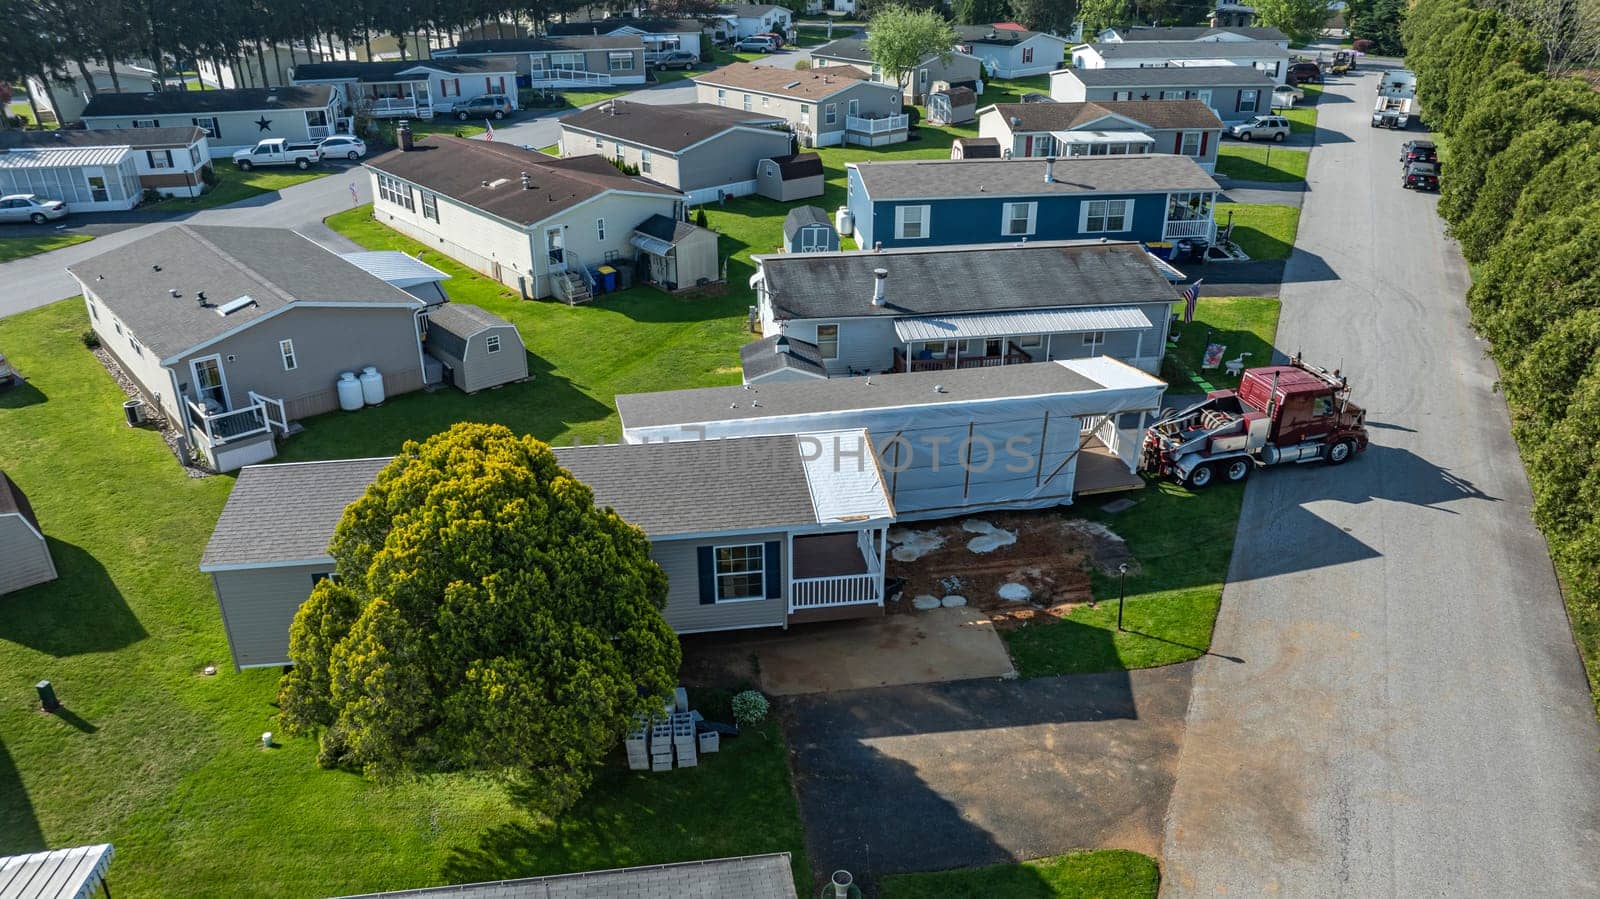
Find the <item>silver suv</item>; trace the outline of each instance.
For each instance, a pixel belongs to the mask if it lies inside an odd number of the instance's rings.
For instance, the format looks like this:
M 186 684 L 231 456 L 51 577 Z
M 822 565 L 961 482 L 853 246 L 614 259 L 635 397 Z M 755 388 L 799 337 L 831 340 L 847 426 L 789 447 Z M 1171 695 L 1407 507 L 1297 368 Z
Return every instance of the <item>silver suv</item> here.
M 1279 142 L 1286 140 L 1290 133 L 1290 123 L 1286 118 L 1276 115 L 1257 115 L 1249 121 L 1232 126 L 1229 130 L 1230 135 L 1240 140 L 1247 141 L 1258 139 L 1269 139 Z

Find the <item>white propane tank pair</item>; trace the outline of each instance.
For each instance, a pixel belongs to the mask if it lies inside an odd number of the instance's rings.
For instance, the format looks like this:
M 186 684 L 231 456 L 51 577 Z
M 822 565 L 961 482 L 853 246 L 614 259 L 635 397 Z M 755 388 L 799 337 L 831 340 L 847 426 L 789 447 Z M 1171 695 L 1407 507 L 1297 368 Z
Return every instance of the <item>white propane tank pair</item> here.
M 337 389 L 340 408 L 345 411 L 356 411 L 364 405 L 379 405 L 385 400 L 385 394 L 382 376 L 375 366 L 366 366 L 361 372 L 359 379 L 355 372 L 342 372 L 337 383 Z

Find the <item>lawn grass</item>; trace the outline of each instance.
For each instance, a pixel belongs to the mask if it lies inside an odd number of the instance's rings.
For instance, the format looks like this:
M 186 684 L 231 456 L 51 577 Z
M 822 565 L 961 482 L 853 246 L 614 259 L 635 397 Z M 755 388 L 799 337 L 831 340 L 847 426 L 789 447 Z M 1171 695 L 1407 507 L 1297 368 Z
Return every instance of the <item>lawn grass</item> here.
M 580 108 L 593 104 L 625 95 L 640 88 L 634 84 L 611 90 L 595 91 L 561 91 L 562 95 L 571 107 Z
M 1058 621 L 1021 627 L 1003 635 L 1019 674 L 1030 677 L 1154 667 L 1193 659 L 1207 652 L 1231 554 L 1244 486 L 1219 484 L 1196 493 L 1162 478 L 1147 477 L 1147 487 L 1140 491 L 1083 500 L 1074 505 L 1074 513 L 1107 526 L 1125 539 L 1139 567 L 1127 576 L 1124 630 L 1116 630 L 1118 577 L 1097 572 L 1091 578 L 1096 607 L 1080 607 Z M 1279 301 L 1268 298 L 1203 298 L 1195 322 L 1184 326 L 1180 343 L 1170 358 L 1173 395 L 1202 391 L 1181 372 L 1199 372 L 1199 358 L 1209 332 L 1228 342 L 1228 358 L 1251 350 L 1251 364 L 1267 363 L 1278 320 Z M 1106 504 L 1123 497 L 1135 500 L 1135 507 L 1115 514 L 1103 511 Z M 1228 386 L 1217 376 L 1213 386 Z
M 879 896 L 884 899 L 983 899 L 994 896 L 1009 899 L 1154 899 L 1159 890 L 1160 872 L 1154 859 L 1125 849 L 1073 853 L 1015 864 L 1003 864 L 981 868 L 889 876 L 882 879 Z
M 53 233 L 14 238 L 0 238 L 0 263 L 7 262 L 93 240 L 93 235 L 74 233 Z
M 1206 344 L 1219 343 L 1226 347 L 1225 358 L 1232 359 L 1243 353 L 1250 353 L 1246 364 L 1253 366 L 1270 364 L 1279 306 L 1276 299 L 1259 297 L 1207 298 L 1200 299 L 1195 322 L 1177 324 L 1179 340 L 1176 346 L 1168 346 L 1161 377 L 1169 383 L 1169 393 L 1176 395 L 1194 395 L 1234 384 L 1218 372 L 1200 369 Z M 1182 305 L 1176 304 L 1173 311 L 1181 313 Z
M 1318 106 L 1323 90 L 1321 85 L 1307 83 L 1298 85 L 1304 96 L 1295 106 L 1283 109 L 1275 110 L 1290 121 L 1291 133 L 1295 134 L 1315 132 L 1318 113 Z
M 217 160 L 212 165 L 219 182 L 199 198 L 167 198 L 156 204 L 148 204 L 141 208 L 160 211 L 190 211 L 217 207 L 245 200 L 263 193 L 278 191 L 291 186 L 334 174 L 335 168 L 315 167 L 303 171 L 292 167 L 244 171 L 225 160 Z
M 623 771 L 618 756 L 581 803 L 554 823 L 534 820 L 497 787 L 462 776 L 443 776 L 382 787 L 352 773 L 317 769 L 313 741 L 295 738 L 268 752 L 259 748 L 259 734 L 274 730 L 276 670 L 233 673 L 214 596 L 197 562 L 233 481 L 231 477 L 187 478 L 156 433 L 122 425 L 120 391 L 79 340 L 88 323 L 82 302 L 70 300 L 0 320 L 0 344 L 28 382 L 0 397 L 0 466 L 27 491 L 50 542 L 61 580 L 6 596 L 0 620 L 0 669 L 13 674 L 0 707 L 0 855 L 109 840 L 118 848 L 111 875 L 121 894 L 137 896 L 326 896 L 454 882 L 789 850 L 802 896 L 811 886 L 781 731 L 774 722 L 748 731 L 694 769 L 653 776 Z M 43 677 L 52 680 L 69 714 L 47 716 L 35 711 L 30 684 Z M 694 697 L 707 716 L 726 716 L 719 698 Z M 207 663 L 222 669 L 214 678 L 198 675 Z
M 1219 227 L 1225 226 L 1231 213 L 1233 226 L 1232 239 L 1253 260 L 1284 260 L 1291 254 L 1298 227 L 1300 209 L 1291 206 L 1260 204 L 1225 203 L 1217 206 L 1216 215 Z
M 1218 152 L 1217 174 L 1239 180 L 1285 183 L 1305 180 L 1309 156 L 1307 151 L 1267 145 L 1229 141 L 1223 143 Z

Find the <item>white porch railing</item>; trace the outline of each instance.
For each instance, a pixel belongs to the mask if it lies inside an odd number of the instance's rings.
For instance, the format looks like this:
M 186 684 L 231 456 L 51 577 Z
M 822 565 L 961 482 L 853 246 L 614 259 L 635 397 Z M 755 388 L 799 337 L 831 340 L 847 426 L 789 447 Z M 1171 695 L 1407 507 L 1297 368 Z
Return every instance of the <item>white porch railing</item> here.
M 312 125 L 308 127 L 308 138 L 319 140 L 330 136 L 333 132 L 329 126 Z
M 432 117 L 432 107 L 427 101 L 419 102 L 415 97 L 403 98 L 386 97 L 365 100 L 361 105 L 368 115 L 375 118 L 387 118 L 407 116 L 422 118 Z
M 1163 233 L 1164 239 L 1203 238 L 1214 243 L 1215 235 L 1215 223 L 1213 218 L 1177 220 L 1168 220 L 1165 224 Z
M 187 403 L 192 426 L 203 435 L 210 446 L 218 446 L 261 434 L 270 434 L 272 429 L 265 410 L 265 403 L 259 401 L 237 410 L 215 413 L 208 412 L 203 406 L 189 399 Z
M 269 426 L 278 428 L 282 435 L 286 436 L 288 432 L 288 425 L 285 407 L 282 400 L 260 395 L 252 390 L 247 392 L 248 396 L 252 402 L 261 408 L 262 417 Z
M 878 575 L 875 571 L 866 573 L 814 578 L 796 579 L 792 582 L 791 603 L 792 610 L 867 603 L 881 603 L 882 599 L 878 588 Z
M 583 70 L 563 69 L 535 70 L 530 77 L 530 87 L 552 87 L 569 88 L 578 87 L 596 87 L 611 86 L 612 80 L 610 73 L 600 73 Z
M 889 133 L 907 129 L 909 121 L 908 115 L 900 114 L 878 118 L 868 118 L 853 116 L 847 116 L 847 130 L 860 133 L 873 134 Z

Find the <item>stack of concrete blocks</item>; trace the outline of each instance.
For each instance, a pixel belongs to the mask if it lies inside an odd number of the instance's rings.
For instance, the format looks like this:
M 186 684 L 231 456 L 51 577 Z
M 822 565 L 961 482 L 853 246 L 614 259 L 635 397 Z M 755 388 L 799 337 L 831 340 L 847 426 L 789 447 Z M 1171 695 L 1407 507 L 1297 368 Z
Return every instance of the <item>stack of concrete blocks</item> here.
M 626 735 L 625 742 L 628 763 L 631 770 L 647 770 L 650 766 L 648 751 L 648 730 L 649 722 L 641 718 L 637 723 L 638 727 Z
M 715 731 L 706 731 L 698 734 L 698 750 L 699 754 L 715 753 L 719 751 L 720 745 L 720 734 Z
M 670 719 L 658 719 L 652 722 L 649 741 L 650 757 L 650 769 L 655 772 L 671 771 L 673 764 L 673 729 Z
M 698 765 L 696 746 L 695 726 L 693 718 L 688 712 L 674 713 L 671 720 L 673 744 L 679 767 L 693 767 Z

